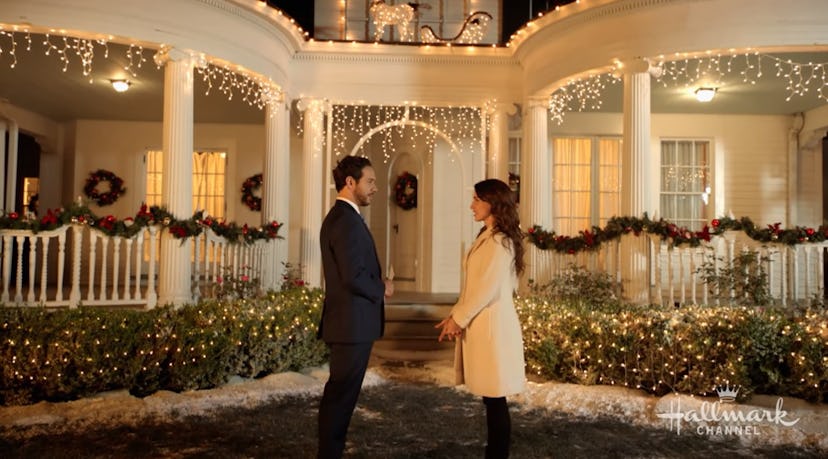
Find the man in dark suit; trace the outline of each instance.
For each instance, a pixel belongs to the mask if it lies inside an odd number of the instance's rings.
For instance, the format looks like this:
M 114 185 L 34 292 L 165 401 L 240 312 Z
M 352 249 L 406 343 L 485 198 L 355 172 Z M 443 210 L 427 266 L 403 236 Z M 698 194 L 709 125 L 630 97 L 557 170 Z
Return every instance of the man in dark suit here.
M 325 386 L 319 409 L 319 458 L 341 458 L 344 449 L 347 431 L 367 367 L 373 342 L 382 336 L 384 328 L 384 297 L 393 294 L 393 285 L 390 280 L 384 280 L 373 239 L 359 211 L 359 207 L 368 206 L 377 190 L 375 173 L 369 159 L 362 157 L 348 156 L 340 160 L 333 172 L 333 177 L 338 194 L 336 202 L 323 221 L 320 233 L 320 240 L 325 281 L 325 297 L 319 333 L 330 349 L 330 376 Z

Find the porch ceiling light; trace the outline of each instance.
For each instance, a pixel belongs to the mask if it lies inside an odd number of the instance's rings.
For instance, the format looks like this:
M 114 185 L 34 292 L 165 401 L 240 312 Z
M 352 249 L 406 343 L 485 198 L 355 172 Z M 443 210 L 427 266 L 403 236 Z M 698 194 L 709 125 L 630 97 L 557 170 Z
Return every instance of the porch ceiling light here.
M 131 81 L 124 79 L 109 79 L 110 82 L 114 90 L 119 93 L 127 91 L 131 85 Z
M 700 87 L 695 90 L 696 99 L 700 102 L 710 102 L 714 97 L 716 93 L 717 88 L 705 87 Z

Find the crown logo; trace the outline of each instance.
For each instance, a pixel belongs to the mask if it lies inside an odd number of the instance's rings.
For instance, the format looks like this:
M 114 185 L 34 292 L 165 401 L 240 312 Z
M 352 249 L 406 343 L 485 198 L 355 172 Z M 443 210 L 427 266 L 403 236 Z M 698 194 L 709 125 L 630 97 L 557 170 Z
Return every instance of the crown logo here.
M 724 386 L 716 386 L 715 389 L 719 397 L 721 403 L 733 403 L 736 399 L 741 386 L 734 386 L 726 385 Z

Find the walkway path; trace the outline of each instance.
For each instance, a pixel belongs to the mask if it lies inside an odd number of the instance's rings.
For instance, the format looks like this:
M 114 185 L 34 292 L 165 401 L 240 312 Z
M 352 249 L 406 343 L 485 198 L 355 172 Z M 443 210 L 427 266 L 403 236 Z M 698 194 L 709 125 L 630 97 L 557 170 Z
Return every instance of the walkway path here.
M 211 391 L 187 394 L 160 393 L 141 400 L 122 394 L 72 404 L 42 404 L 14 410 L 0 409 L 0 458 L 77 458 L 133 458 L 154 457 L 177 458 L 313 458 L 315 454 L 316 409 L 322 384 L 319 372 L 308 375 L 277 375 L 253 382 L 245 382 Z M 352 424 L 346 458 L 482 458 L 485 432 L 483 405 L 476 398 L 443 383 L 451 371 L 447 364 L 429 368 L 393 362 L 379 362 L 373 366 Z M 789 446 L 743 446 L 738 436 L 715 439 L 653 427 L 588 413 L 582 416 L 514 403 L 513 416 L 513 458 L 531 458 L 687 457 L 692 458 L 735 457 L 825 457 L 825 451 Z

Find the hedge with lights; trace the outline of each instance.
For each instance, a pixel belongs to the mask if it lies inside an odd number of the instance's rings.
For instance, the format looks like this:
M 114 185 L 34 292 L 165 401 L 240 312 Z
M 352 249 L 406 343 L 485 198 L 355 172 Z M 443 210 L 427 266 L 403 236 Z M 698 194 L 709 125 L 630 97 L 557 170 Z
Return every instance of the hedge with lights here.
M 209 388 L 222 384 L 231 376 L 256 377 L 271 373 L 319 365 L 325 361 L 327 349 L 316 336 L 323 294 L 319 289 L 296 288 L 255 298 L 229 302 L 209 301 L 181 308 L 162 307 L 149 311 L 104 310 L 87 308 L 53 311 L 37 308 L 0 307 L 0 385 L 0 405 L 14 405 L 35 403 L 42 400 L 57 401 L 71 400 L 108 390 L 127 389 L 135 395 L 144 396 L 159 390 L 178 391 Z
M 746 307 L 683 307 L 679 309 L 666 309 L 657 306 L 637 307 L 615 303 L 591 306 L 576 302 L 551 302 L 539 296 L 518 297 L 516 302 L 524 331 L 527 371 L 551 380 L 588 385 L 601 384 L 634 388 L 658 395 L 671 392 L 715 396 L 715 385 L 741 385 L 740 397 L 760 393 L 802 398 L 814 402 L 828 402 L 828 310 L 782 310 Z

